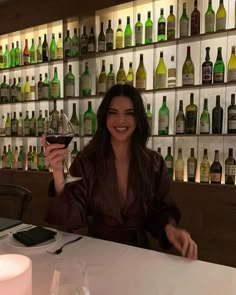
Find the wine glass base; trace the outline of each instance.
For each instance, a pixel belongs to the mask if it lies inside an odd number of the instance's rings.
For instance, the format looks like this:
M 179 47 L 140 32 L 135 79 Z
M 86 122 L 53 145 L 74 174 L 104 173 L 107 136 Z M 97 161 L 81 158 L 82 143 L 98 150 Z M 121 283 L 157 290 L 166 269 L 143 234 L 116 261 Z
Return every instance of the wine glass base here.
M 75 182 L 83 179 L 81 178 L 83 177 L 77 177 L 69 175 L 64 179 L 64 182 L 65 184 Z

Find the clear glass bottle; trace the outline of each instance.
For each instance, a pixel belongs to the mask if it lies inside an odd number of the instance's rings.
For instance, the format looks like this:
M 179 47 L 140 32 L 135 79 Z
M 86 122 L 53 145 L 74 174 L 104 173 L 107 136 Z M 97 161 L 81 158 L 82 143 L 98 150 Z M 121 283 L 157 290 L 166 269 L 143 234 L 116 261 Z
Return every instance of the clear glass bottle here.
M 122 28 L 122 23 L 120 18 L 118 21 L 118 27 L 116 32 L 115 41 L 116 46 L 114 47 L 117 49 L 123 48 L 123 42 L 124 36 Z
M 125 84 L 127 79 L 126 78 L 126 74 L 124 69 L 123 58 L 124 57 L 120 57 L 120 64 L 118 72 L 117 71 L 116 82 L 118 84 Z
M 163 52 L 161 50 L 160 55 L 160 57 L 159 62 L 156 69 L 156 87 L 157 89 L 161 89 L 166 88 L 167 76 L 167 69 L 164 60 L 163 56 Z
M 175 162 L 175 181 L 182 181 L 180 182 L 184 181 L 184 161 L 182 155 L 182 148 L 178 148 L 178 156 Z
M 224 5 L 223 0 L 219 0 L 219 7 L 216 14 L 216 32 L 225 30 L 226 28 L 226 11 Z
M 170 67 L 168 69 L 168 87 L 171 88 L 176 87 L 176 68 L 175 57 L 173 56 L 171 56 Z
M 134 86 L 134 78 L 133 65 L 131 61 L 129 64 L 128 74 L 127 72 L 127 74 L 125 84 L 130 84 L 128 85 Z
M 105 64 L 105 60 L 102 60 L 102 67 L 98 80 L 98 92 L 99 96 L 101 94 L 105 94 L 107 90 L 107 77 Z
M 58 35 L 58 38 L 56 46 L 56 58 L 59 59 L 63 59 L 63 44 L 62 35 L 60 32 Z
M 147 77 L 146 70 L 144 66 L 143 58 L 143 54 L 140 54 L 140 59 L 138 68 L 136 72 L 136 88 L 142 91 L 145 90 L 146 90 L 146 81 Z
M 232 49 L 230 58 L 228 64 L 228 73 L 227 78 L 228 76 L 228 82 L 235 82 L 236 80 L 236 59 L 235 50 L 235 46 L 232 46 Z

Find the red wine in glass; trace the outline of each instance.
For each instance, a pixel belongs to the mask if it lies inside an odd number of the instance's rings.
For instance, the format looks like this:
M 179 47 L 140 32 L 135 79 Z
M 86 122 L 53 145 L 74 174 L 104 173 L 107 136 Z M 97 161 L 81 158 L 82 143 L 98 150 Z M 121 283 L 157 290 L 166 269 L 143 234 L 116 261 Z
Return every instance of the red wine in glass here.
M 46 141 L 50 144 L 64 144 L 65 146 L 65 148 L 67 148 L 71 141 L 73 137 L 73 135 L 69 134 L 71 135 L 47 135 L 46 137 Z

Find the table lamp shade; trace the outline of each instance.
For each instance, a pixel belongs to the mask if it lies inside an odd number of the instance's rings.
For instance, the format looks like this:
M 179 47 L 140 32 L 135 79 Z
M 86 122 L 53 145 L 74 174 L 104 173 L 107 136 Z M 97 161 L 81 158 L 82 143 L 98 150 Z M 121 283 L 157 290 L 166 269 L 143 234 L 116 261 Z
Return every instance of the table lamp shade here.
M 27 257 L 22 255 L 14 254 L 5 254 L 0 256 L 0 294 L 9 295 L 32 295 L 32 264 L 31 260 Z

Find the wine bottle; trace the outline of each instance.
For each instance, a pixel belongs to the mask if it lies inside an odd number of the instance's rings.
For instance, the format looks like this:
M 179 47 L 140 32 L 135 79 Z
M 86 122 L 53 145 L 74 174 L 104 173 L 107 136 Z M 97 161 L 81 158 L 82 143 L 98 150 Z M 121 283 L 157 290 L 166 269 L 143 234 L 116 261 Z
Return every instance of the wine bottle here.
M 223 83 L 224 81 L 224 74 L 225 68 L 224 63 L 222 57 L 222 48 L 220 47 L 218 47 L 218 50 L 216 62 L 215 61 L 213 72 L 214 72 L 213 77 L 213 82 L 216 83 Z
M 17 89 L 17 101 L 23 101 L 24 99 L 24 92 L 23 83 L 21 83 L 21 79 L 22 78 L 18 77 L 18 82 L 16 87 Z
M 80 55 L 86 55 L 88 52 L 88 37 L 86 31 L 86 27 L 87 26 L 83 25 L 83 31 L 80 37 L 80 42 L 79 40 L 80 48 Z
M 124 39 L 121 20 L 120 18 L 118 21 L 118 27 L 116 32 L 115 41 L 116 47 L 115 45 L 116 49 L 124 48 L 123 47 L 123 39 Z
M 123 61 L 123 57 L 120 57 L 120 64 L 118 72 L 117 71 L 116 82 L 118 84 L 125 84 L 126 80 L 127 80 L 126 78 L 126 74 L 124 68 Z
M 152 118 L 151 105 L 149 102 L 147 105 L 146 115 L 149 125 L 151 135 L 152 133 L 152 128 L 153 130 L 152 122 Z
M 210 177 L 211 183 L 219 184 L 221 183 L 222 173 L 222 167 L 219 160 L 219 150 L 215 150 L 215 155 L 214 160 L 210 167 Z
M 92 102 L 90 101 L 88 101 L 88 108 L 84 114 L 83 116 L 84 118 L 84 135 L 87 136 L 93 136 L 95 134 L 96 128 L 96 115 L 92 109 Z
M 228 106 L 227 111 L 227 128 L 227 132 L 230 133 L 236 133 L 236 111 L 235 98 L 235 94 L 231 94 L 231 105 Z
M 106 48 L 107 52 L 109 50 L 113 50 L 113 42 L 114 34 L 113 30 L 111 26 L 111 20 L 108 20 L 108 27 L 106 31 Z
M 197 120 L 197 112 L 198 110 L 197 105 L 194 104 L 194 94 L 192 93 L 190 93 L 190 104 L 186 106 L 186 110 L 185 112 L 186 116 L 185 123 L 185 133 L 188 134 L 196 134 Z
M 82 75 L 81 76 L 81 86 L 80 91 L 82 96 L 89 96 L 91 95 L 92 87 L 92 82 L 91 77 L 88 66 L 88 62 L 86 62 L 85 65 L 85 69 Z
M 153 23 L 151 19 L 151 11 L 148 11 L 148 14 L 147 19 L 145 23 L 145 44 L 149 44 L 153 42 Z
M 98 52 L 104 52 L 106 48 L 105 37 L 103 26 L 103 22 L 101 22 L 100 31 L 98 38 Z
M 1 97 L 1 101 L 2 103 L 9 102 L 9 91 L 8 84 L 6 82 L 6 75 L 3 76 L 3 81 L 0 88 Z
M 42 136 L 44 132 L 44 120 L 42 116 L 42 110 L 39 110 L 39 115 L 37 119 L 37 123 L 36 125 L 37 129 L 36 127 L 37 132 L 36 132 L 38 136 Z
M 36 57 L 37 63 L 41 63 L 43 60 L 43 56 L 42 49 L 43 51 L 42 46 L 41 38 L 39 35 L 38 47 L 37 45 L 36 53 Z
M 18 136 L 23 136 L 23 121 L 22 112 L 19 112 L 18 126 L 17 133 Z
M 183 109 L 183 100 L 180 100 L 179 103 L 179 108 L 176 118 L 176 134 L 184 134 L 185 132 L 185 117 Z
M 137 21 L 135 25 L 135 44 L 136 46 L 144 44 L 143 43 L 143 25 L 141 21 L 141 15 L 139 12 L 137 16 Z
M 183 3 L 183 10 L 180 20 L 180 38 L 187 37 L 189 36 L 189 19 L 186 12 L 186 3 Z
M 228 82 L 235 82 L 236 80 L 236 59 L 235 50 L 235 46 L 232 46 L 232 50 L 230 58 L 228 64 Z
M 31 163 L 31 170 L 36 171 L 38 168 L 38 158 L 36 150 L 36 146 L 33 146 L 33 149 Z
M 168 69 L 168 86 L 169 88 L 176 87 L 176 67 L 175 60 L 174 56 L 171 56 L 170 67 Z
M 171 148 L 169 145 L 167 149 L 167 154 L 165 158 L 165 163 L 167 168 L 168 174 L 171 180 L 173 179 L 173 156 L 171 154 Z
M 26 81 L 24 85 L 24 101 L 29 101 L 30 99 L 30 87 L 29 78 L 30 77 L 26 76 Z
M 47 133 L 49 126 L 50 123 L 48 115 L 48 110 L 45 110 L 44 125 L 44 133 Z
M 194 9 L 191 15 L 191 36 L 195 35 L 199 35 L 200 33 L 200 13 L 197 7 L 198 5 L 198 1 L 196 0 L 194 2 Z
M 78 29 L 74 28 L 74 34 L 71 40 L 71 53 L 72 57 L 76 57 L 79 56 L 79 38 L 77 34 L 77 30 Z
M 9 169 L 10 169 L 12 168 L 13 156 L 11 148 L 11 145 L 8 145 L 8 150 L 6 156 L 6 167 L 4 168 Z
M 127 22 L 124 34 L 124 47 L 131 47 L 132 45 L 132 29 L 130 23 L 130 17 L 128 16 L 127 18 Z
M 210 164 L 208 160 L 207 151 L 207 149 L 204 149 L 204 152 L 203 159 L 200 165 L 200 182 L 203 183 L 209 183 L 210 177 Z
M 75 95 L 75 77 L 72 72 L 72 66 L 70 63 L 69 67 L 69 71 L 65 77 L 65 82 L 64 80 L 65 88 L 65 97 L 74 97 Z
M 74 134 L 77 135 L 79 135 L 79 130 L 80 126 L 79 125 L 79 121 L 76 111 L 76 103 L 73 103 L 73 110 L 72 115 L 70 121 L 70 122 L 72 125 L 74 130 Z
M 114 65 L 110 64 L 110 70 L 107 76 L 107 90 L 109 90 L 115 83 L 115 76 L 113 70 L 113 66 Z
M 79 151 L 78 152 L 77 143 L 75 140 L 74 143 L 73 150 L 71 152 L 71 164 L 73 162 L 77 155 Z
M 58 98 L 62 97 L 60 95 L 60 79 L 59 81 L 58 76 L 57 67 L 54 67 L 54 76 L 51 82 L 51 98 Z
M 4 59 L 4 68 L 6 69 L 10 68 L 10 53 L 8 47 L 8 45 L 5 46 Z
M 10 113 L 7 113 L 7 116 L 5 124 L 5 135 L 7 136 L 11 136 L 11 124 Z
M 22 146 L 20 146 L 20 150 L 17 161 L 17 169 L 20 170 L 24 169 L 25 171 L 25 158 L 24 147 Z
M 0 69 L 4 69 L 4 57 L 2 47 L 0 44 Z
M 7 152 L 6 145 L 4 145 L 3 152 L 1 156 L 2 164 L 2 169 L 6 168 L 6 158 Z
M 164 41 L 166 38 L 166 19 L 164 17 L 164 10 L 162 7 L 160 10 L 160 16 L 158 20 L 158 30 L 157 41 Z
M 215 13 L 212 7 L 212 0 L 208 0 L 208 6 L 207 10 L 205 14 L 205 33 L 213 33 L 215 28 Z
M 48 49 L 47 36 L 48 35 L 44 34 L 44 40 L 42 46 L 42 56 L 43 62 L 47 62 L 49 58 L 48 59 L 49 54 Z
M 235 183 L 236 166 L 236 162 L 234 158 L 233 157 L 233 149 L 231 148 L 229 148 L 229 152 L 228 157 L 225 161 L 225 184 L 227 184 L 234 185 Z
M 18 151 L 18 147 L 16 145 L 15 148 L 13 155 L 12 153 L 12 168 L 15 169 L 17 168 L 18 155 L 19 155 Z
M 200 117 L 200 134 L 209 134 L 210 132 L 210 115 L 208 109 L 208 99 L 206 98 L 204 98 L 204 103 L 203 110 Z
M 191 182 L 195 182 L 196 180 L 197 161 L 197 160 L 194 155 L 194 148 L 191 148 L 190 152 L 190 156 L 187 161 L 187 173 L 188 181 Z
M 134 75 L 133 71 L 132 62 L 130 62 L 129 65 L 128 73 L 127 74 L 125 84 L 130 84 L 128 85 L 134 86 Z
M 30 55 L 28 45 L 28 39 L 25 39 L 25 45 L 23 53 L 23 63 L 24 65 L 28 65 L 30 61 Z
M 166 88 L 167 72 L 166 66 L 163 57 L 163 53 L 161 50 L 160 55 L 160 57 L 159 62 L 156 69 L 156 87 L 157 89 L 161 89 Z
M 175 15 L 173 13 L 173 5 L 170 5 L 170 14 L 167 19 L 167 40 L 175 40 Z
M 37 156 L 38 161 L 37 162 L 37 169 L 40 171 L 45 171 L 45 164 L 44 157 L 45 159 L 44 154 L 43 146 L 41 146 L 40 149 L 40 151 Z
M 216 14 L 216 29 L 217 33 L 218 31 L 222 31 L 226 29 L 226 11 L 224 5 L 223 0 L 219 0 L 219 7 Z
M 35 51 L 34 40 L 32 37 L 32 41 L 29 53 L 30 59 L 30 64 L 34 64 L 35 62 Z
M 202 65 L 202 84 L 212 84 L 212 76 L 213 64 L 210 60 L 210 47 L 206 47 L 206 55 L 205 60 Z
M 26 111 L 26 115 L 24 119 L 24 125 L 23 123 L 24 129 L 24 136 L 29 136 L 30 134 L 30 124 L 29 113 L 30 112 Z
M 13 79 L 13 84 L 11 85 L 10 92 L 10 102 L 16 102 L 17 100 L 17 91 L 16 78 Z
M 140 54 L 140 60 L 138 68 L 136 74 L 136 88 L 140 90 L 146 90 L 146 70 L 144 66 L 143 58 L 143 54 Z
M 102 60 L 102 67 L 101 72 L 98 79 L 98 94 L 105 94 L 107 90 L 107 77 L 105 65 L 105 60 Z
M 52 37 L 52 39 L 50 44 L 50 48 L 49 52 L 50 56 L 50 60 L 52 61 L 57 59 L 57 47 L 55 39 L 55 35 L 53 32 Z
M 15 67 L 15 54 L 14 43 L 12 43 L 12 48 L 10 52 L 10 67 Z
M 50 84 L 49 82 L 47 73 L 45 73 L 45 78 L 43 82 L 42 93 L 42 98 L 49 99 L 50 97 Z
M 182 155 L 182 148 L 178 148 L 178 156 L 175 163 L 175 181 L 184 181 L 184 161 Z
M 56 58 L 59 59 L 63 59 L 63 46 L 62 35 L 60 32 L 58 35 L 57 45 L 56 43 Z M 78 49 L 77 50 L 78 52 Z
M 17 136 L 18 125 L 18 121 L 16 117 L 16 112 L 13 112 L 13 118 L 11 120 L 11 135 L 13 136 Z
M 36 136 L 36 123 L 35 114 L 33 110 L 32 112 L 32 116 L 29 122 L 29 135 L 32 136 Z
M 27 154 L 27 170 L 33 170 L 31 169 L 32 159 L 32 147 L 30 144 L 29 149 L 29 150 Z
M 94 53 L 96 49 L 96 39 L 94 34 L 94 30 L 93 27 L 91 27 L 90 32 L 90 34 L 88 40 L 88 53 Z
M 36 86 L 34 78 L 34 76 L 32 76 L 30 86 L 30 98 L 31 102 L 32 100 L 36 100 Z
M 168 135 L 169 133 L 169 108 L 167 107 L 166 100 L 166 96 L 163 96 L 163 100 L 161 108 L 159 109 L 158 118 L 158 135 Z
M 213 108 L 212 113 L 212 134 L 222 134 L 223 118 L 223 109 L 220 105 L 220 95 L 217 95 L 216 98 L 216 106 Z
M 191 47 L 189 46 L 187 46 L 187 55 L 184 63 L 182 69 L 182 86 L 185 86 L 194 85 L 194 65 L 191 58 Z
M 71 57 L 72 55 L 72 51 L 71 49 L 72 45 L 72 41 L 70 36 L 70 32 L 68 29 L 67 32 L 65 39 L 64 37 L 64 56 L 67 57 Z
M 21 49 L 19 47 L 19 41 L 16 41 L 15 56 L 15 66 L 20 66 L 21 64 Z M 0 69 L 1 67 L 1 53 L 0 55 Z

